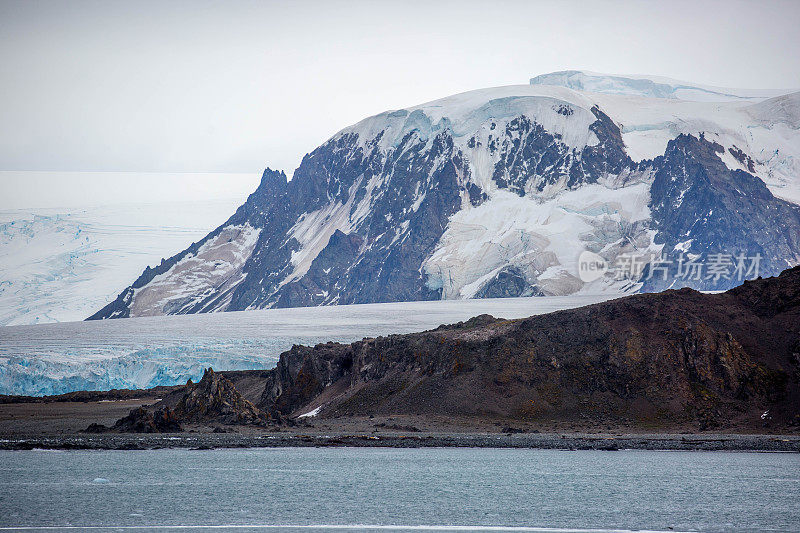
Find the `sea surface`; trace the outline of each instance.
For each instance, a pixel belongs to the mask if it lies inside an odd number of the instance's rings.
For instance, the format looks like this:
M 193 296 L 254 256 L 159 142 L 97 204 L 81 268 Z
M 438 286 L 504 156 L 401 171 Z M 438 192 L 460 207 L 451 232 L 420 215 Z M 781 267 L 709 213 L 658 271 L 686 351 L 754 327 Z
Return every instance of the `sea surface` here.
M 278 448 L 274 449 L 115 451 L 0 451 L 0 530 L 73 531 L 419 531 L 559 531 L 614 530 L 707 531 L 800 530 L 800 454 L 712 452 L 574 451 L 500 449 Z

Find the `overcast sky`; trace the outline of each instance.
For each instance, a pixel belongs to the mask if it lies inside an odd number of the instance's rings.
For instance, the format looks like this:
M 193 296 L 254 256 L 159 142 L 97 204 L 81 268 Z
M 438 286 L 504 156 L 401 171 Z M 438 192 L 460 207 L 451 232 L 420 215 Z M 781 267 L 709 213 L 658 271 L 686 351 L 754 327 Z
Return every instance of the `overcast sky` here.
M 533 75 L 567 69 L 662 75 L 717 86 L 764 88 L 800 87 L 800 2 L 442 2 L 429 0 L 393 2 L 219 2 L 69 1 L 49 2 L 0 0 L 0 170 L 195 172 L 240 172 L 256 174 L 266 166 L 293 172 L 303 155 L 345 126 L 383 110 L 404 107 L 470 89 L 527 82 Z

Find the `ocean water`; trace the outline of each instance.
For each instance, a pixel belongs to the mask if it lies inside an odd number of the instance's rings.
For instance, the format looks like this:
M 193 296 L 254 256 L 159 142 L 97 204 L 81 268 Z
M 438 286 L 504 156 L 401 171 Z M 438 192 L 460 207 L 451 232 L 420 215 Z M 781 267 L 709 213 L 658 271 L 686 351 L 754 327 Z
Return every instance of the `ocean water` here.
M 283 448 L 279 449 L 116 451 L 0 451 L 0 530 L 83 531 L 383 531 L 435 530 L 440 531 L 554 531 L 617 530 L 706 531 L 800 530 L 800 455 L 771 453 L 621 451 L 617 452 L 494 449 Z

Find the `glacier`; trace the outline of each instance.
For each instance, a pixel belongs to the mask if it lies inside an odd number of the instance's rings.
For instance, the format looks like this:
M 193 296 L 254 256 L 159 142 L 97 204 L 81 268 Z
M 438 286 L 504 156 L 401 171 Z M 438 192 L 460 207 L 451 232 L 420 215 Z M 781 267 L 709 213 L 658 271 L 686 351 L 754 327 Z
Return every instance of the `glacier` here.
M 579 70 L 567 70 L 540 75 L 530 79 L 530 85 L 546 85 L 561 86 L 576 90 L 597 93 L 709 102 L 725 102 L 751 100 L 758 101 L 792 92 L 792 90 L 726 88 L 699 84 L 660 76 L 642 75 L 615 75 Z
M 190 202 L 171 202 L 154 200 L 150 203 L 135 203 L 90 207 L 24 209 L 0 209 L 0 326 L 82 320 L 115 296 L 126 282 L 140 272 L 144 265 L 155 263 L 204 236 L 237 206 L 241 199 L 233 197 L 220 199 Z
M 484 313 L 507 318 L 518 318 L 601 302 L 611 298 L 608 294 L 584 295 L 563 297 L 488 299 L 461 301 L 412 302 L 300 308 L 134 318 L 116 320 L 57 323 L 0 327 L 0 394 L 32 395 L 36 396 L 58 394 L 80 390 L 133 389 L 184 383 L 189 379 L 198 380 L 208 366 L 220 370 L 268 369 L 274 366 L 280 354 L 295 344 L 311 345 L 327 341 L 352 342 L 366 337 L 420 331 L 463 320 Z

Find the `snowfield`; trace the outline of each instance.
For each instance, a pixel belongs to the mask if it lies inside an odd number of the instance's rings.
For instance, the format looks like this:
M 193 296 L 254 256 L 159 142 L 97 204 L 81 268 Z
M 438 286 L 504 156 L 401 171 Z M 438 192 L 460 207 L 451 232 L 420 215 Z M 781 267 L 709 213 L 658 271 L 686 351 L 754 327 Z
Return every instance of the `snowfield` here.
M 442 299 L 473 298 L 483 284 L 509 265 L 528 270 L 527 274 L 539 279 L 539 286 L 546 294 L 565 295 L 581 290 L 588 292 L 621 292 L 622 286 L 599 283 L 587 288 L 577 277 L 577 259 L 586 247 L 598 250 L 620 245 L 628 235 L 641 242 L 640 252 L 645 253 L 650 247 L 655 254 L 661 249 L 654 244 L 644 222 L 649 218 L 647 183 L 637 185 L 616 189 L 600 184 L 588 185 L 576 190 L 566 191 L 556 197 L 543 201 L 530 196 L 522 197 L 506 191 L 495 191 L 490 200 L 478 207 L 462 210 L 452 217 L 437 249 L 424 265 L 430 281 L 442 287 Z M 638 287 L 625 287 L 632 291 Z
M 463 320 L 484 313 L 507 318 L 518 318 L 595 303 L 609 299 L 609 295 L 575 295 L 567 297 L 520 298 L 376 304 L 249 311 L 0 327 L 0 394 L 48 395 L 80 390 L 108 390 L 114 388 L 142 388 L 183 383 L 188 379 L 198 380 L 207 366 L 220 370 L 266 369 L 274 366 L 279 354 L 296 344 L 313 344 L 330 341 L 350 342 L 371 336 L 419 331 Z

